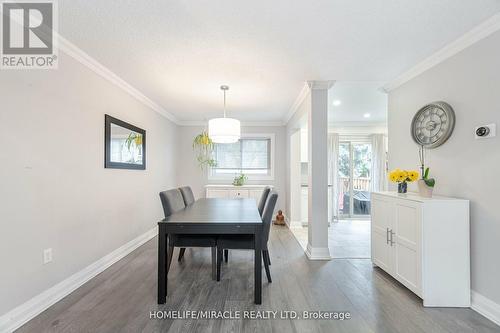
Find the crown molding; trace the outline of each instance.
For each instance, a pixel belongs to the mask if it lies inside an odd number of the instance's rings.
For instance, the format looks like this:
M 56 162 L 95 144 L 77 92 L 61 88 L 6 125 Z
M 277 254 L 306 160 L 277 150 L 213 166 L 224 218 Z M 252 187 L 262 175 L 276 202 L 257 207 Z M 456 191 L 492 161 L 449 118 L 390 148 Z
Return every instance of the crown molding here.
M 286 125 L 281 121 L 269 121 L 265 122 L 265 121 L 260 122 L 248 121 L 241 121 L 241 126 L 244 127 L 278 127 Z M 182 126 L 206 126 L 208 125 L 208 121 L 179 121 L 178 120 L 177 125 Z
M 387 93 L 397 88 L 412 79 L 433 67 L 481 40 L 489 36 L 500 29 L 500 14 L 499 12 L 457 39 L 436 52 L 419 63 L 409 70 L 402 74 L 394 80 L 382 87 L 382 90 Z
M 306 81 L 303 86 L 296 99 L 283 119 L 283 123 L 286 124 L 288 123 L 299 107 L 305 99 L 310 92 L 310 90 L 309 86 Z
M 307 82 L 307 83 L 310 89 L 313 90 L 327 90 L 331 88 L 334 85 L 335 81 L 333 80 L 325 80 L 321 81 L 312 80 L 308 81 Z
M 180 121 L 172 114 L 167 111 L 166 110 L 116 74 L 93 58 L 75 45 L 60 35 L 56 32 L 54 32 L 59 44 L 58 43 L 59 50 L 63 52 L 105 79 L 117 86 L 145 105 L 176 124 Z

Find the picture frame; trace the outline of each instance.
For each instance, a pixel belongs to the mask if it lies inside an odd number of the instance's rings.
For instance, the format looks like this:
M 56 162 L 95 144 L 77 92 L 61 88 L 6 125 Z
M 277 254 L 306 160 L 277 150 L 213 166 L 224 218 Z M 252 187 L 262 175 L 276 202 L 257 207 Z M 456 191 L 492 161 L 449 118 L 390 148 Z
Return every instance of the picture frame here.
M 104 168 L 123 169 L 146 170 L 146 132 L 145 130 L 112 116 L 105 114 L 105 161 Z

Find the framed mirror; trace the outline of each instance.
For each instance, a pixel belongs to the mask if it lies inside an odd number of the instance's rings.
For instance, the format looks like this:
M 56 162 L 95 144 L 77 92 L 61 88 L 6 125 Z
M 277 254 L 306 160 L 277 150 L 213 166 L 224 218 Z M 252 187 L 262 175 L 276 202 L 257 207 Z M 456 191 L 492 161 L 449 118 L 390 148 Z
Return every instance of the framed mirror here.
M 132 169 L 145 170 L 146 164 L 146 131 L 123 121 L 106 114 L 105 117 L 105 168 Z

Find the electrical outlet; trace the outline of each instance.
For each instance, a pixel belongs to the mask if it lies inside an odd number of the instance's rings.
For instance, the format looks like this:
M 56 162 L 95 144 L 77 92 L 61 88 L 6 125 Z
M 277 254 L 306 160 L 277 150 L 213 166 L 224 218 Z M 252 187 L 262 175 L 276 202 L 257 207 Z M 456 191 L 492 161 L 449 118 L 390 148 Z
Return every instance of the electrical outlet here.
M 478 139 L 491 138 L 496 136 L 496 124 L 493 123 L 491 124 L 479 126 L 475 128 L 475 138 Z
M 52 262 L 52 248 L 48 248 L 43 250 L 43 264 L 47 264 L 51 262 Z

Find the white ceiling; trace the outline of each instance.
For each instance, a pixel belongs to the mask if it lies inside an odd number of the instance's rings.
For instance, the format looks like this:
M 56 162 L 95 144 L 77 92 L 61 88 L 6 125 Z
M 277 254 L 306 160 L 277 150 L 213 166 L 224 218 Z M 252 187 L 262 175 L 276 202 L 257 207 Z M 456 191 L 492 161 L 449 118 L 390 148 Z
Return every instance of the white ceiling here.
M 221 84 L 229 84 L 228 107 L 231 115 L 245 121 L 280 121 L 290 108 L 306 80 L 389 81 L 499 11 L 500 1 L 494 0 L 383 0 L 361 1 L 334 0 L 312 1 L 269 0 L 239 1 L 231 0 L 207 1 L 154 0 L 142 1 L 65 0 L 59 2 L 59 28 L 61 35 L 74 43 L 158 104 L 181 120 L 203 120 L 220 114 L 222 103 Z
M 375 81 L 369 82 L 350 81 L 346 82 L 336 82 L 329 91 L 328 100 L 329 98 L 328 115 L 329 123 L 337 125 L 340 123 L 354 125 L 358 122 L 385 123 L 387 118 L 387 94 L 381 91 L 380 87 L 383 85 L 383 82 Z M 370 114 L 369 118 L 364 117 L 365 114 Z M 337 101 L 341 103 L 338 105 L 333 104 Z

